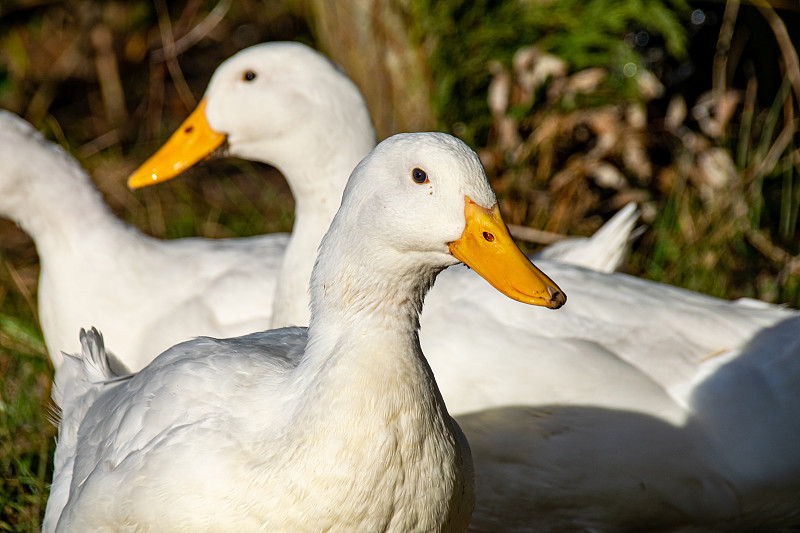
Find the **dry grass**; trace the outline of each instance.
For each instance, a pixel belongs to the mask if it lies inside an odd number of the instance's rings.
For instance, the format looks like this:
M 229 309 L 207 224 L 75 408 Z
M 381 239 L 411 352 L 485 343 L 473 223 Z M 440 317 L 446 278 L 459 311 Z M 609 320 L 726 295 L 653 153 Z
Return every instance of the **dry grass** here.
M 606 69 L 592 68 L 570 73 L 564 62 L 531 46 L 519 48 L 509 69 L 497 63 L 489 65 L 493 75 L 489 91 L 489 105 L 493 120 L 490 138 L 481 155 L 511 222 L 562 233 L 592 233 L 609 214 L 631 200 L 641 203 L 644 221 L 650 228 L 635 248 L 629 267 L 629 272 L 726 298 L 749 297 L 798 306 L 800 300 L 800 243 L 798 225 L 800 206 L 800 122 L 796 117 L 800 93 L 800 79 L 792 73 L 800 69 L 794 48 L 786 44 L 785 26 L 768 6 L 759 6 L 781 45 L 776 67 L 783 67 L 783 82 L 766 106 L 760 108 L 756 102 L 759 79 L 751 74 L 744 90 L 729 86 L 724 75 L 715 75 L 709 88 L 690 103 L 680 94 L 664 95 L 665 88 L 651 72 L 634 69 L 640 90 L 640 100 L 604 103 L 613 74 Z M 716 49 L 728 50 L 736 13 L 729 2 Z M 719 52 L 713 62 L 714 72 L 726 70 L 727 54 Z

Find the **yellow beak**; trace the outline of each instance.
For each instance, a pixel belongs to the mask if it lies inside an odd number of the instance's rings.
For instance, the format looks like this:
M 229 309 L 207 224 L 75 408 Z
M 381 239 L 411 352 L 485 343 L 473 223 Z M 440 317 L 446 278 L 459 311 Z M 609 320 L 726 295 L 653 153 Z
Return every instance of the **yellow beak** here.
M 204 98 L 196 108 L 162 147 L 129 177 L 128 186 L 134 189 L 169 180 L 182 172 L 210 154 L 224 143 L 226 139 L 226 135 L 213 130 L 207 120 L 205 112 L 207 102 Z
M 490 209 L 482 208 L 465 195 L 465 208 L 466 226 L 460 238 L 448 244 L 452 255 L 466 264 L 498 290 L 509 297 L 521 302 L 556 309 L 561 307 L 566 301 L 566 296 L 553 281 L 529 261 L 527 257 L 521 252 L 511 237 L 502 219 L 497 205 Z

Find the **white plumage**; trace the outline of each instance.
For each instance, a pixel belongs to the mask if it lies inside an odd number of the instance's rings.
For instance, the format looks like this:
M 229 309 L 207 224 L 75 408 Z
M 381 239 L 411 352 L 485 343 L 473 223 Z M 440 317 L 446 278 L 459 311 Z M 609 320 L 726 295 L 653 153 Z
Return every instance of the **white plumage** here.
M 69 531 L 466 531 L 475 497 L 468 445 L 448 414 L 417 340 L 418 315 L 425 294 L 439 271 L 458 262 L 453 254 L 467 261 L 512 240 L 499 228 L 492 230 L 471 209 L 488 214 L 497 203 L 476 155 L 460 141 L 443 134 L 404 134 L 385 140 L 354 170 L 339 211 L 321 245 L 311 282 L 312 319 L 309 328 L 279 329 L 232 339 L 201 338 L 172 347 L 133 377 L 108 383 L 89 384 L 90 376 L 111 372 L 98 361 L 100 339 L 95 332 L 83 335 L 83 359 L 66 361 L 65 366 L 84 364 L 83 389 L 65 410 L 61 433 L 78 437 L 58 443 L 73 450 L 73 459 L 57 465 L 54 486 L 69 487 L 69 497 L 50 498 L 44 530 Z M 565 301 L 558 288 L 517 252 L 516 261 L 489 258 L 485 268 L 490 281 L 496 265 L 508 264 L 527 272 L 510 286 L 504 276 L 492 282 L 553 308 Z M 430 180 L 421 185 L 412 180 L 412 169 L 422 169 Z M 491 244 L 482 244 L 481 231 L 496 231 Z M 63 427 L 81 419 L 79 429 Z
M 27 122 L 7 112 L 0 112 L 0 214 L 17 222 L 34 239 L 41 263 L 38 297 L 40 323 L 49 352 L 58 373 L 62 360 L 61 352 L 74 353 L 81 349 L 76 332 L 90 324 L 102 328 L 120 369 L 138 370 L 167 347 L 201 334 L 225 336 L 246 333 L 268 327 L 280 264 L 288 241 L 288 235 L 277 234 L 245 239 L 185 239 L 166 241 L 152 238 L 114 217 L 84 170 L 61 148 L 45 141 Z

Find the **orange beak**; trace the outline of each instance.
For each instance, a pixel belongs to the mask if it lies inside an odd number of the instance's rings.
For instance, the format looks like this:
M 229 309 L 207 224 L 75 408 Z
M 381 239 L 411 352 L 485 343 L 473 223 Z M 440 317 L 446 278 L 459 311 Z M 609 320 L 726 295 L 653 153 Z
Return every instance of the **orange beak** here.
M 213 130 L 209 124 L 205 112 L 207 100 L 203 99 L 196 108 L 161 148 L 135 171 L 128 179 L 128 186 L 133 189 L 142 187 L 169 180 L 173 178 L 210 154 L 224 143 L 226 139 L 226 135 Z
M 452 255 L 466 264 L 498 290 L 510 298 L 525 303 L 556 309 L 564 305 L 566 298 L 564 292 L 523 254 L 511 237 L 505 224 L 502 219 L 497 205 L 490 209 L 479 206 L 465 195 L 465 210 L 466 226 L 460 238 L 448 244 Z

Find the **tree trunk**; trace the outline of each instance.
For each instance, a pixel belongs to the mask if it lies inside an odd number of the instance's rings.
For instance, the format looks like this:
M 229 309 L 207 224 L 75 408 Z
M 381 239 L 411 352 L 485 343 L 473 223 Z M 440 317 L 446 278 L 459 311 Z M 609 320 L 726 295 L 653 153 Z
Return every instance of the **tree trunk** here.
M 360 88 L 368 103 L 379 137 L 383 138 L 399 132 L 431 130 L 436 126 L 431 103 L 432 81 L 424 48 L 413 42 L 409 30 L 413 17 L 411 2 L 407 0 L 309 0 L 312 26 L 322 50 L 341 66 Z

